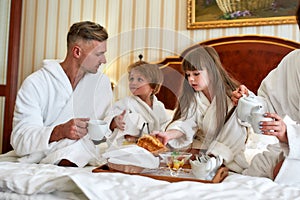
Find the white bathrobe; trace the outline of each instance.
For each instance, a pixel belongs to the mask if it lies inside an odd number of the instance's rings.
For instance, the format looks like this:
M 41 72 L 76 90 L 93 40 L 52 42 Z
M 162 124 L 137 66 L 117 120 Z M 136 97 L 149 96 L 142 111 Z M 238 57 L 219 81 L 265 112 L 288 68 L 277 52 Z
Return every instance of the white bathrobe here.
M 141 99 L 137 96 L 132 95 L 124 98 L 118 101 L 114 104 L 113 108 L 110 113 L 105 119 L 109 124 L 114 117 L 120 114 L 126 109 L 126 113 L 124 117 L 125 124 L 125 130 L 123 131 L 116 129 L 110 138 L 110 145 L 112 148 L 119 147 L 124 141 L 124 135 L 139 136 L 140 131 L 143 127 L 142 134 L 148 133 L 147 126 L 145 125 L 143 126 L 144 123 L 148 123 L 149 130 L 150 132 L 155 131 L 164 130 L 167 124 L 171 118 L 167 113 L 163 103 L 157 100 L 156 96 L 153 96 L 153 104 L 152 108 Z
M 237 119 L 235 110 L 220 132 L 217 138 L 214 141 L 214 131 L 216 127 L 216 111 L 215 100 L 214 98 L 211 104 L 202 92 L 196 93 L 197 106 L 194 114 L 193 109 L 189 109 L 187 119 L 184 118 L 173 122 L 168 126 L 168 130 L 173 129 L 181 131 L 185 136 L 175 139 L 169 141 L 169 145 L 174 148 L 187 148 L 191 143 L 191 148 L 208 150 L 206 152 L 215 155 L 221 155 L 224 159 L 225 165 L 230 169 L 237 172 L 243 172 L 241 171 L 249 166 L 245 158 L 244 152 L 247 135 L 247 128 Z M 230 106 L 228 110 L 232 108 L 231 100 L 228 97 L 227 101 Z
M 62 159 L 67 159 L 81 167 L 85 166 L 90 160 L 98 156 L 95 145 L 89 140 L 87 136 L 79 140 L 64 139 L 57 142 L 48 143 L 54 126 L 67 122 L 72 118 L 87 117 L 91 119 L 103 119 L 110 109 L 112 100 L 112 92 L 110 82 L 107 76 L 99 72 L 96 74 L 86 74 L 78 84 L 74 91 L 67 76 L 58 62 L 53 60 L 45 60 L 43 68 L 35 72 L 25 79 L 19 91 L 17 96 L 13 122 L 13 130 L 11 136 L 11 144 L 17 155 L 21 156 L 20 161 L 24 162 L 47 163 L 56 164 Z
M 126 109 L 126 113 L 124 117 L 124 122 L 126 123 L 124 132 L 118 129 L 115 129 L 109 140 L 109 144 L 110 148 L 119 148 L 123 143 L 125 139 L 124 136 L 125 135 L 139 136 L 141 130 L 142 134 L 146 133 L 147 135 L 148 133 L 147 127 L 149 128 L 149 132 L 155 131 L 164 130 L 167 124 L 171 120 L 171 116 L 167 114 L 164 104 L 155 97 L 157 96 L 153 96 L 153 103 L 152 108 L 147 104 L 143 100 L 137 96 L 131 95 L 124 98 L 116 102 L 113 106 L 113 108 L 109 114 L 105 119 L 109 124 L 113 119 L 114 117 L 120 114 Z M 146 123 L 148 123 L 148 127 L 147 126 Z
M 288 54 L 281 62 L 276 69 L 272 70 L 262 82 L 257 94 L 265 98 L 271 111 L 276 113 L 283 118 L 285 123 L 286 123 L 287 129 L 288 144 L 282 142 L 280 145 L 284 153 L 285 159 L 280 171 L 275 180 L 277 182 L 288 184 L 300 184 L 300 176 L 298 170 L 300 163 L 300 89 L 300 50 L 295 50 Z M 269 147 L 273 151 L 259 154 L 252 163 L 249 174 L 253 175 L 266 176 L 272 178 L 272 174 L 274 166 L 281 158 L 277 156 L 281 149 L 277 146 L 273 145 Z

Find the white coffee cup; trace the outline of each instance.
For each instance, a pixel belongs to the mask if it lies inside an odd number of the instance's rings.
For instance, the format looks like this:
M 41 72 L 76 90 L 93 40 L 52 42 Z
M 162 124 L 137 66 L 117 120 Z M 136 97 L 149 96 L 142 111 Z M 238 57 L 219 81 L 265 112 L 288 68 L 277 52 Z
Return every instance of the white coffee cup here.
M 102 120 L 89 120 L 88 125 L 88 134 L 91 140 L 93 140 L 95 142 L 102 140 L 105 136 L 108 131 L 108 126 L 107 122 L 106 122 Z
M 259 129 L 260 125 L 261 127 L 260 122 L 267 121 L 273 121 L 273 119 L 272 118 L 264 117 L 263 114 L 259 113 L 252 113 L 251 116 L 251 124 L 254 132 L 260 134 L 261 132 L 260 127 Z

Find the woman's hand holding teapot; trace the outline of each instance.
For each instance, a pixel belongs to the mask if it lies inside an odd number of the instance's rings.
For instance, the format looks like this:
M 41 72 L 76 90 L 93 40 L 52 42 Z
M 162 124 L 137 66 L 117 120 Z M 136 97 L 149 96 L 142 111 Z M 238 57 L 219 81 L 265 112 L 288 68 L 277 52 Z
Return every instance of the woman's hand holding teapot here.
M 249 95 L 248 88 L 244 85 L 240 85 L 236 90 L 232 92 L 232 94 L 231 99 L 233 103 L 236 106 L 237 105 L 240 98 L 244 95 L 248 96 Z

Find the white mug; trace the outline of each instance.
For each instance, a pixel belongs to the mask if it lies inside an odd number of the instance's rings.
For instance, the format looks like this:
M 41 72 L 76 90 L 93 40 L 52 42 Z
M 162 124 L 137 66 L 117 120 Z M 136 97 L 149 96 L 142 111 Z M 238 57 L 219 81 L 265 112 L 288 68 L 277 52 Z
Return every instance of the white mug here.
M 93 140 L 94 143 L 103 139 L 108 131 L 108 126 L 107 122 L 106 122 L 102 120 L 89 120 L 88 125 L 88 134 L 91 140 Z
M 259 113 L 252 113 L 251 116 L 251 124 L 254 132 L 258 134 L 262 133 L 261 132 L 260 128 L 259 130 L 260 124 L 260 122 L 267 121 L 273 121 L 273 119 L 272 118 L 264 117 L 263 114 Z

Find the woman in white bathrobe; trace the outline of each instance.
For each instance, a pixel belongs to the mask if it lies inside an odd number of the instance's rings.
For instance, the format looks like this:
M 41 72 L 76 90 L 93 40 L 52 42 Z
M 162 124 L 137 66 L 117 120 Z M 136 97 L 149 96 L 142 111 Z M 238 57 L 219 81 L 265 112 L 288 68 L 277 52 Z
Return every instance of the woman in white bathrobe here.
M 133 142 L 140 136 L 145 133 L 148 134 L 152 132 L 164 129 L 171 118 L 167 114 L 163 103 L 158 100 L 155 95 L 159 90 L 163 81 L 163 75 L 158 65 L 150 64 L 140 60 L 128 67 L 129 88 L 132 94 L 118 101 L 114 104 L 110 114 L 106 117 L 106 121 L 111 125 L 111 129 L 115 130 L 109 140 L 110 148 L 118 148 L 124 144 L 127 144 Z
M 261 122 L 261 127 L 260 129 L 262 134 L 276 136 L 280 142 L 280 146 L 276 144 L 268 146 L 268 150 L 254 157 L 249 169 L 245 170 L 244 174 L 254 176 L 261 176 L 273 179 L 276 177 L 275 181 L 287 184 L 300 184 L 300 177 L 298 174 L 298 168 L 300 165 L 300 88 L 300 50 L 294 50 L 285 57 L 278 66 L 278 67 L 271 71 L 268 75 L 262 82 L 258 91 L 258 95 L 265 98 L 265 100 L 268 104 L 270 112 L 266 113 L 265 117 L 273 118 L 275 121 L 267 122 Z M 244 86 L 240 86 L 233 94 L 233 100 L 236 104 L 242 94 L 248 94 L 248 89 Z
M 279 144 L 268 145 L 268 150 L 254 157 L 249 168 L 244 171 L 243 174 L 254 176 L 259 176 L 271 178 L 276 182 L 289 185 L 296 185 L 300 186 L 300 176 L 298 172 L 298 169 L 300 165 L 300 65 L 300 50 L 294 50 L 284 57 L 277 67 L 269 73 L 267 77 L 263 80 L 258 90 L 258 95 L 265 98 L 265 100 L 268 104 L 270 112 L 265 113 L 265 117 L 273 118 L 273 121 L 269 122 L 261 122 L 261 133 L 267 135 L 275 136 L 279 139 Z M 248 90 L 245 86 L 241 85 L 237 90 L 233 92 L 232 99 L 233 103 L 237 105 L 239 98 L 244 94 L 248 95 Z M 298 26 L 300 29 L 300 4 L 299 4 L 296 15 Z
M 196 153 L 202 151 L 215 156 L 219 155 L 223 157 L 225 165 L 230 169 L 236 172 L 241 172 L 249 166 L 245 158 L 244 151 L 247 135 L 247 127 L 243 126 L 237 118 L 235 110 L 230 100 L 231 94 L 238 84 L 235 80 L 233 80 L 223 68 L 217 53 L 212 47 L 206 46 L 199 46 L 189 52 L 184 58 L 182 63 L 182 67 L 185 73 L 185 80 L 183 84 L 183 90 L 173 119 L 166 132 L 157 133 L 157 136 L 165 143 L 176 149 L 191 149 Z

